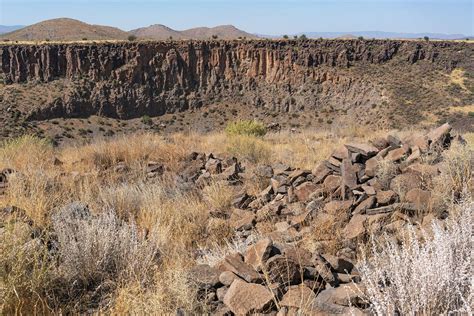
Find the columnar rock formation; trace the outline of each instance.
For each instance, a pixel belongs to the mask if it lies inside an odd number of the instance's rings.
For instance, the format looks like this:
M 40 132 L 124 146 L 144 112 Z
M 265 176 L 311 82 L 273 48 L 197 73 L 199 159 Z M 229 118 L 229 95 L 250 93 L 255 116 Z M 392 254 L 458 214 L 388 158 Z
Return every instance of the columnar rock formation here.
M 4 83 L 9 84 L 30 82 L 45 83 L 64 80 L 64 94 L 31 111 L 31 117 L 40 119 L 60 116 L 73 117 L 82 117 L 94 114 L 124 118 L 138 117 L 144 114 L 154 115 L 185 110 L 224 100 L 237 100 L 279 111 L 297 111 L 305 109 L 315 109 L 326 106 L 344 111 L 350 110 L 355 106 L 378 104 L 387 100 L 387 88 L 384 81 L 384 69 L 378 79 L 363 70 L 368 68 L 389 63 L 401 71 L 407 71 L 416 64 L 427 65 L 431 69 L 447 72 L 455 67 L 470 67 L 473 46 L 467 43 L 367 40 L 262 41 L 190 41 L 89 44 L 13 45 L 0 46 Z

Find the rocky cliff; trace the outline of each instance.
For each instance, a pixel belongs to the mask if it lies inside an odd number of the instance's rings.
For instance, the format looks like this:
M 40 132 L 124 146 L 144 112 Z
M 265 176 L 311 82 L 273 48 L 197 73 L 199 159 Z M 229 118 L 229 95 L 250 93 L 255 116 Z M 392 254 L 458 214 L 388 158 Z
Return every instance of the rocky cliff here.
M 50 97 L 47 101 L 30 111 L 30 118 L 39 119 L 54 117 L 83 117 L 94 114 L 123 118 L 138 117 L 145 114 L 158 115 L 194 108 L 224 100 L 234 100 L 281 112 L 328 108 L 351 112 L 354 108 L 389 102 L 393 94 L 386 82 L 393 81 L 397 72 L 424 71 L 447 73 L 458 66 L 473 71 L 473 44 L 459 42 L 436 42 L 361 40 L 261 41 L 200 41 L 88 44 L 0 45 L 1 65 L 5 84 L 10 85 L 27 83 L 46 84 L 60 80 L 64 83 L 60 94 Z

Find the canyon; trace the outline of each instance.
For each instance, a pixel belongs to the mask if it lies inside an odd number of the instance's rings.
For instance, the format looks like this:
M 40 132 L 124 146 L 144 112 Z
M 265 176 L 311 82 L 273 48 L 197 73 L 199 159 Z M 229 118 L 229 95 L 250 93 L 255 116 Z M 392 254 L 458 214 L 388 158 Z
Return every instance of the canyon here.
M 120 119 L 129 119 L 198 110 L 210 105 L 225 102 L 244 105 L 256 111 L 272 112 L 273 117 L 295 113 L 313 113 L 315 125 L 350 121 L 382 127 L 396 127 L 424 122 L 433 123 L 451 118 L 455 113 L 450 109 L 468 107 L 473 104 L 474 70 L 474 45 L 468 42 L 438 41 L 359 40 L 280 40 L 191 41 L 80 43 L 50 43 L 34 45 L 5 43 L 0 46 L 1 72 L 0 112 L 8 117 L 7 112 L 28 122 L 60 118 L 86 118 L 92 115 Z M 472 126 L 472 116 L 459 117 L 462 126 Z

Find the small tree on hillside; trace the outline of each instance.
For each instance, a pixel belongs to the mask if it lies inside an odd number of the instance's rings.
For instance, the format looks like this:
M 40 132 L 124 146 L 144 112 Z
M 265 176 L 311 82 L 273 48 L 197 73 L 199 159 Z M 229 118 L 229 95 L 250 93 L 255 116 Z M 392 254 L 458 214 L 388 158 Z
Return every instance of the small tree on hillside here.
M 218 36 L 216 35 L 212 35 L 212 39 L 216 40 L 217 38 L 218 40 Z
M 129 35 L 128 38 L 129 41 L 134 41 L 138 38 L 134 35 Z
M 284 35 L 283 37 L 284 39 L 288 39 L 290 37 L 288 35 Z
M 429 41 L 429 37 L 428 36 L 424 36 L 424 38 L 423 38 L 425 41 Z
M 303 34 L 298 38 L 301 40 L 306 40 L 307 38 L 308 37 L 304 34 Z

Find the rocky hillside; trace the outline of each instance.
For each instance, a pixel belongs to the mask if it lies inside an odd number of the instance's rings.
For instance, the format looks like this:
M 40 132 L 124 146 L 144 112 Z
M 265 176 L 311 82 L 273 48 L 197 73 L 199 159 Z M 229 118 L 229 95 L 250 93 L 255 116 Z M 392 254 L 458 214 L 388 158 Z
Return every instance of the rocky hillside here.
M 184 39 L 207 40 L 216 37 L 220 39 L 226 39 L 249 38 L 247 39 L 256 38 L 256 36 L 238 29 L 231 25 L 225 25 L 213 27 L 212 28 L 204 27 L 194 28 L 181 31 L 175 30 L 163 25 L 156 24 L 150 26 L 137 29 L 130 31 L 129 33 L 143 39 L 159 40 L 178 39 L 182 40 Z
M 462 42 L 434 42 L 362 40 L 275 41 L 209 41 L 88 44 L 6 45 L 0 46 L 1 66 L 5 87 L 0 94 L 0 112 L 8 109 L 17 116 L 35 120 L 63 117 L 85 117 L 96 115 L 126 119 L 147 115 L 154 116 L 197 109 L 222 101 L 244 104 L 267 111 L 267 115 L 308 112 L 314 116 L 313 126 L 351 121 L 383 127 L 413 124 L 422 122 L 435 123 L 458 114 L 461 127 L 472 125 L 472 116 L 454 111 L 473 104 L 474 44 Z M 33 94 L 36 89 L 42 93 Z
M 59 18 L 43 21 L 6 34 L 2 34 L 1 38 L 17 41 L 43 41 L 47 40 L 58 41 L 65 41 L 94 40 L 126 40 L 128 35 L 126 32 L 114 27 L 88 24 L 77 20 L 66 18 Z

